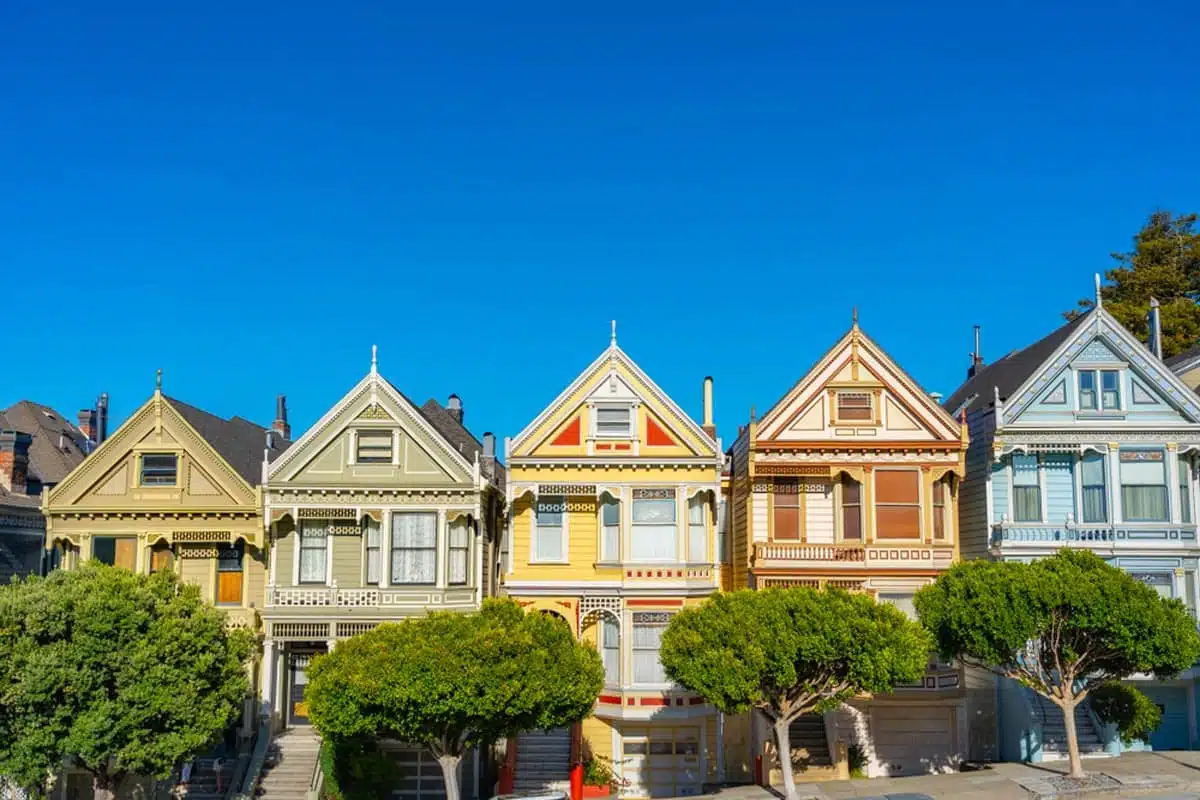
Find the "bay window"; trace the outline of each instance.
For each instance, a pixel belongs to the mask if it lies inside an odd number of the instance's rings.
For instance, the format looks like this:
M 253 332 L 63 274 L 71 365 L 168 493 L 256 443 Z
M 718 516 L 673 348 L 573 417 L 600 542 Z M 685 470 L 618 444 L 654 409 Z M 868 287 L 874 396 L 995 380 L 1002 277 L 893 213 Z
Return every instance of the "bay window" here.
M 677 542 L 678 534 L 675 489 L 635 489 L 633 493 L 631 543 L 633 561 L 677 561 Z
M 466 518 L 459 518 L 450 524 L 448 534 L 448 545 L 449 549 L 447 583 L 453 585 L 462 585 L 468 583 L 469 565 L 469 553 L 470 539 L 468 522 Z
M 617 620 L 606 614 L 602 617 L 601 634 L 601 651 L 604 668 L 606 684 L 620 684 L 620 647 L 619 626 Z
M 1122 450 L 1119 456 L 1123 521 L 1132 522 L 1145 521 L 1164 522 L 1169 520 L 1168 495 L 1164 454 L 1161 450 Z
M 1082 505 L 1082 521 L 1086 523 L 1103 523 L 1108 522 L 1106 490 L 1106 459 L 1101 453 L 1089 452 L 1082 457 L 1081 464 Z
M 662 636 L 666 629 L 671 617 L 670 612 L 633 612 L 632 617 L 632 634 L 631 639 L 632 661 L 632 683 L 636 685 L 669 683 L 659 658 L 659 654 Z
M 875 471 L 876 536 L 880 539 L 919 539 L 921 534 L 920 525 L 920 472 L 916 470 L 879 469 Z
M 688 503 L 688 560 L 694 563 L 703 563 L 709 560 L 707 549 L 706 504 L 703 496 L 697 496 L 690 499 Z
M 300 520 L 298 533 L 299 545 L 299 583 L 318 583 L 323 584 L 327 582 L 328 530 L 329 526 L 327 520 Z
M 1017 522 L 1042 522 L 1039 458 L 1035 455 L 1013 454 L 1012 461 L 1013 518 Z
M 398 512 L 392 514 L 391 551 L 391 573 L 390 580 L 393 585 L 412 584 L 434 584 L 436 579 L 437 514 L 433 512 Z
M 602 502 L 600 508 L 601 537 L 600 562 L 614 562 L 619 560 L 620 524 L 620 504 L 616 499 L 606 497 Z
M 794 478 L 775 479 L 773 486 L 773 511 L 772 530 L 774 539 L 780 541 L 798 541 L 800 537 L 800 505 L 799 482 Z
M 561 562 L 565 557 L 563 545 L 564 524 L 566 509 L 566 496 L 544 496 L 537 498 L 535 507 L 534 532 L 532 554 L 532 561 Z

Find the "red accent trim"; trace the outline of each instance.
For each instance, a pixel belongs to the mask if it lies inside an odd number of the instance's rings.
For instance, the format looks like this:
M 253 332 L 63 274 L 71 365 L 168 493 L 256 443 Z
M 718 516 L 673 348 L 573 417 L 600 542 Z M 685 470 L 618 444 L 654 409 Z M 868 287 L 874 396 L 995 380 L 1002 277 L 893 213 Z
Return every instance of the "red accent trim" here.
M 608 443 L 595 443 L 595 449 L 599 451 L 600 450 L 609 450 L 613 449 L 613 445 Z
M 632 449 L 631 445 L 627 443 L 617 443 L 612 445 L 612 449 L 619 451 L 628 451 Z
M 685 602 L 681 599 L 627 599 L 626 606 L 653 607 L 682 607 Z
M 507 746 L 504 760 L 500 768 L 500 772 L 498 781 L 499 785 L 499 790 L 501 794 L 510 794 L 513 792 L 515 775 L 515 769 L 517 757 L 517 739 L 514 737 L 507 740 Z
M 628 697 L 626 703 L 627 705 L 631 705 L 631 706 L 635 704 L 635 698 L 632 697 Z
M 641 697 L 639 703 L 641 706 L 667 706 L 670 704 L 668 698 Z
M 598 695 L 598 702 L 605 704 L 612 704 L 621 705 L 621 696 L 617 695 Z
M 646 444 L 649 446 L 675 446 L 676 442 L 663 428 L 659 426 L 653 418 L 648 416 L 647 419 L 647 431 Z
M 581 418 L 577 416 L 563 429 L 555 439 L 550 442 L 551 446 L 577 446 L 581 444 Z

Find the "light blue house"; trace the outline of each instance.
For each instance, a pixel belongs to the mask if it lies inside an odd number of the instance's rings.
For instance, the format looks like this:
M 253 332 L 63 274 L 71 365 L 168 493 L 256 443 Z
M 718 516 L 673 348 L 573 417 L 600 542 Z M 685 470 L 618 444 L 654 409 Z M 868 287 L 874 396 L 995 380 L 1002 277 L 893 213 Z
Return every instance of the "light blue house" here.
M 1200 547 L 1197 540 L 1195 463 L 1200 451 L 1200 397 L 1100 306 L 1033 344 L 985 366 L 976 352 L 967 380 L 944 404 L 952 414 L 967 414 L 971 440 L 960 504 L 961 557 L 1026 561 L 1052 554 L 1062 547 L 1088 548 L 1166 596 L 1180 598 L 1194 616 L 1197 603 L 1197 572 Z M 1066 756 L 1061 711 L 1014 683 L 977 678 L 968 699 L 970 758 L 1046 761 Z M 1164 710 L 1163 723 L 1147 742 L 1135 743 L 1135 749 L 1189 749 L 1199 747 L 1194 669 L 1167 683 L 1145 676 L 1135 682 Z M 1077 712 L 1081 746 L 1085 753 L 1119 752 L 1122 748 L 1112 731 L 1099 726 L 1086 704 Z M 1152 309 L 1151 331 L 1157 331 L 1156 309 Z

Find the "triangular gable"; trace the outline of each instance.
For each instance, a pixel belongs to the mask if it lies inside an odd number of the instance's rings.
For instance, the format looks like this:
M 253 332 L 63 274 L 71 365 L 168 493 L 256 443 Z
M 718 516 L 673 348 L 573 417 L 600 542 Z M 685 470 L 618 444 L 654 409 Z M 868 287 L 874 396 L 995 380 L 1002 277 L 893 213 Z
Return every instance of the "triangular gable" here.
M 373 369 L 271 465 L 268 475 L 269 485 L 288 483 L 307 485 L 413 485 L 473 483 L 474 465 L 438 432 L 414 404 Z M 364 434 L 382 436 L 390 462 L 370 463 L 359 460 L 358 437 Z
M 601 443 L 589 451 L 589 437 L 592 424 L 590 408 L 607 401 L 632 404 L 636 411 L 637 437 L 640 447 L 638 455 L 649 457 L 717 458 L 719 450 L 717 443 L 644 373 L 614 342 L 517 436 L 508 443 L 508 457 L 634 455 L 633 445 L 621 442 Z
M 1061 380 L 1065 385 L 1067 371 L 1071 366 L 1085 363 L 1098 365 L 1120 363 L 1129 364 L 1131 379 L 1129 410 L 1136 411 L 1143 407 L 1152 409 L 1156 404 L 1176 411 L 1184 422 L 1200 424 L 1200 399 L 1188 386 L 1102 307 L 1091 310 L 1087 317 L 1003 404 L 1003 424 L 1014 424 L 1036 404 L 1045 404 L 1044 398 L 1052 395 Z
M 760 442 L 775 440 L 792 442 L 830 438 L 845 440 L 960 441 L 961 428 L 933 398 L 929 397 L 886 353 L 855 325 L 758 422 L 756 440 Z M 834 407 L 838 393 L 864 394 L 863 404 L 871 409 L 868 418 L 858 421 L 838 420 Z
M 175 507 L 206 508 L 231 507 L 257 509 L 256 491 L 188 422 L 161 394 L 156 393 L 59 484 L 50 491 L 47 503 L 52 512 L 61 512 L 68 508 L 116 509 L 154 508 L 158 504 Z M 175 484 L 168 486 L 140 486 L 139 455 L 148 452 L 175 453 L 177 457 Z

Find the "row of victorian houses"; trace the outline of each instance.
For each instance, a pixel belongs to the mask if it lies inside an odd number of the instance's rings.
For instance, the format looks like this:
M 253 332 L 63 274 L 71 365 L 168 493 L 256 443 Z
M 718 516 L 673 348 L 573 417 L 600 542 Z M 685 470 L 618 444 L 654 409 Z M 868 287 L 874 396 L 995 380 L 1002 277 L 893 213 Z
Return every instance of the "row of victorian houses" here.
M 1099 306 L 1023 349 L 984 365 L 977 347 L 965 383 L 944 402 L 926 392 L 856 323 L 762 415 L 752 414 L 725 448 L 712 422 L 712 379 L 705 379 L 698 423 L 617 345 L 615 329 L 609 345 L 498 452 L 495 436 L 470 434 L 459 398 L 416 404 L 379 373 L 373 354 L 369 373 L 308 430 L 293 440 L 283 397 L 271 428 L 215 416 L 162 393 L 161 387 L 107 439 L 106 397 L 88 427 L 0 416 L 0 560 L 35 569 L 72 566 L 90 557 L 143 572 L 173 570 L 228 613 L 230 623 L 260 632 L 263 648 L 253 667 L 258 696 L 249 700 L 238 732 L 246 739 L 264 718 L 277 730 L 307 725 L 304 691 L 309 658 L 377 625 L 439 608 L 471 612 L 488 596 L 509 595 L 529 609 L 557 615 L 602 654 L 607 680 L 590 719 L 571 729 L 524 734 L 508 744 L 505 775 L 516 790 L 564 781 L 573 760 L 595 758 L 611 765 L 628 797 L 696 795 L 706 783 L 752 781 L 757 755 L 772 761 L 769 730 L 747 714 L 730 718 L 665 678 L 657 648 L 671 615 L 719 590 L 780 586 L 835 586 L 868 593 L 911 614 L 913 594 L 960 558 L 1034 559 L 1066 546 L 1088 548 L 1194 611 L 1197 602 L 1196 459 L 1200 444 L 1200 358 L 1187 353 L 1167 364 Z M 850 752 L 871 776 L 949 770 L 966 760 L 1045 760 L 1064 756 L 1061 715 L 1027 690 L 931 657 L 923 680 L 794 723 L 794 756 L 804 780 L 844 774 Z M 1171 682 L 1137 681 L 1164 711 L 1163 726 L 1138 748 L 1173 749 L 1200 747 L 1194 670 Z M 436 768 L 414 749 L 403 755 L 415 773 L 402 794 L 420 800 L 442 796 Z M 1123 745 L 1084 708 L 1079 723 L 1085 751 L 1117 753 Z M 484 758 L 465 761 L 467 795 L 487 797 L 494 789 Z M 26 465 L 60 435 L 58 452 L 36 482 Z M 46 552 L 32 558 L 24 547 L 32 537 Z

